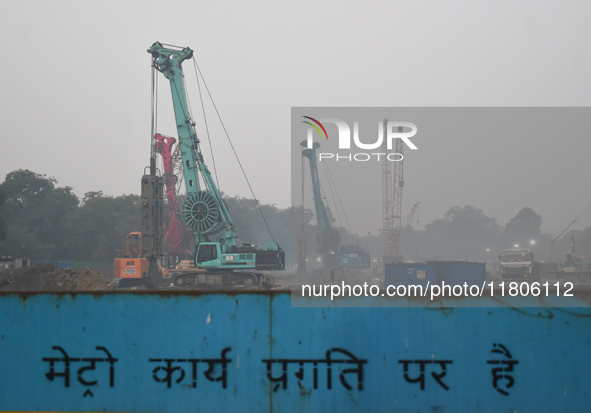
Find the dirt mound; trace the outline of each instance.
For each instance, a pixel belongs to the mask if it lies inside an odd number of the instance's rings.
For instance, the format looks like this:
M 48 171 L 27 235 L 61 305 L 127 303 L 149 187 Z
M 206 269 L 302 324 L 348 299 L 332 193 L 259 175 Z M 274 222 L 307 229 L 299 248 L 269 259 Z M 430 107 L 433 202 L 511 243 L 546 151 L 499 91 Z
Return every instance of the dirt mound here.
M 89 267 L 82 270 L 62 269 L 49 265 L 36 265 L 22 269 L 0 271 L 0 291 L 79 291 L 102 290 L 110 289 L 109 283 L 103 275 Z

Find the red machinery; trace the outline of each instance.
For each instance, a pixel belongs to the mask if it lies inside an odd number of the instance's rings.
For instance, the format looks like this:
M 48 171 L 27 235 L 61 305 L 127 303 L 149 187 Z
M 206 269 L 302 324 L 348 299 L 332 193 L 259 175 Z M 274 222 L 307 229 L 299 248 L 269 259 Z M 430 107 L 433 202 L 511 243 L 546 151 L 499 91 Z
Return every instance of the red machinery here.
M 168 228 L 165 238 L 165 242 L 173 249 L 178 249 L 183 240 L 183 235 L 184 227 L 177 217 L 180 211 L 180 207 L 177 199 L 176 192 L 173 157 L 172 152 L 172 147 L 176 142 L 176 138 L 165 136 L 157 133 L 154 137 L 156 141 L 156 151 L 159 152 L 162 158 L 164 167 L 164 183 L 166 187 L 169 211 L 168 212 L 169 217 Z

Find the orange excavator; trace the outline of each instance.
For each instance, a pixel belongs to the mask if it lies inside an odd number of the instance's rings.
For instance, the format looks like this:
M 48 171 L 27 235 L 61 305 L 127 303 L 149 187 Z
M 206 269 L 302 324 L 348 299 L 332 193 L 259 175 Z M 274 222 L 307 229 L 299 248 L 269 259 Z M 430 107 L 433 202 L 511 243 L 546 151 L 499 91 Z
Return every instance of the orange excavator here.
M 144 285 L 142 278 L 147 273 L 149 266 L 148 258 L 142 257 L 142 232 L 132 232 L 127 236 L 126 249 L 123 253 L 123 257 L 114 258 L 114 280 L 117 282 L 119 287 L 132 287 Z M 167 276 L 168 272 L 165 268 L 158 265 L 159 269 L 162 273 L 163 277 Z M 117 253 L 121 255 L 122 250 Z
M 120 287 L 133 286 L 140 285 L 142 276 L 148 269 L 148 260 L 141 257 L 142 239 L 141 232 L 131 232 L 127 237 L 126 250 L 117 252 L 120 256 L 114 260 L 114 280 L 118 283 Z

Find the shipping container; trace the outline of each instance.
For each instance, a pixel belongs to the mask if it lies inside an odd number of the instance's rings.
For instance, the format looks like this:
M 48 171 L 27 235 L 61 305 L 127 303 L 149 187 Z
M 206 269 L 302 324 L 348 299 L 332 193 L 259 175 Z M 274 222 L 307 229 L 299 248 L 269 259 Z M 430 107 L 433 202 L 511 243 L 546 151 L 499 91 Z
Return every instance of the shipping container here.
M 453 285 L 462 285 L 466 283 L 469 285 L 481 285 L 485 281 L 486 273 L 486 264 L 484 263 L 461 261 L 427 261 L 426 264 L 435 267 L 437 275 L 437 280 L 440 285 L 443 282 Z
M 393 263 L 391 264 L 386 264 L 385 271 L 385 278 L 386 286 L 391 285 L 420 285 L 425 286 L 437 282 L 437 274 L 435 266 L 425 264 L 405 263 Z
M 386 264 L 385 273 L 385 279 L 386 285 L 410 285 L 414 284 L 423 286 L 437 284 L 441 285 L 444 282 L 450 285 L 462 285 L 466 283 L 469 285 L 481 285 L 485 281 L 486 273 L 486 268 L 485 263 L 458 261 L 428 261 L 424 264 L 408 263 L 398 263 Z

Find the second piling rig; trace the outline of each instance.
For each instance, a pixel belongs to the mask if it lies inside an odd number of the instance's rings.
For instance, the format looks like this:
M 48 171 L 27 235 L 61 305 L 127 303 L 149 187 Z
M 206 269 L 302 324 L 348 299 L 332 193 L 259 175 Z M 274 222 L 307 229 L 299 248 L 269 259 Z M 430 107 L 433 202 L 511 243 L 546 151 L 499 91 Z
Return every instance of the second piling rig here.
M 317 224 L 317 237 L 318 251 L 321 255 L 323 265 L 325 269 L 368 268 L 371 264 L 371 260 L 369 252 L 365 251 L 359 244 L 347 244 L 341 245 L 341 233 L 332 225 L 333 219 L 330 209 L 323 203 L 320 187 L 320 183 L 317 164 L 316 151 L 320 146 L 319 142 L 314 142 L 312 146 L 308 148 L 308 141 L 303 141 L 300 145 L 307 149 L 302 150 L 302 155 L 308 159 L 310 167 L 311 177 L 313 190 Z

